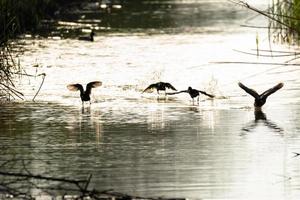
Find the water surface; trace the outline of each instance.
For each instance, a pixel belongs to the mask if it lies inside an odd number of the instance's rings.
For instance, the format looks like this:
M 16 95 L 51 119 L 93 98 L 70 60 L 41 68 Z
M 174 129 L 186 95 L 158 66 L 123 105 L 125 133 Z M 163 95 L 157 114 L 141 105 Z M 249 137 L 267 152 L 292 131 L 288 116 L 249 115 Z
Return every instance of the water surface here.
M 42 80 L 41 77 L 33 78 L 23 77 L 19 84 L 26 97 L 26 102 L 12 103 L 1 106 L 0 121 L 1 160 L 18 159 L 30 160 L 30 166 L 26 167 L 34 174 L 44 174 L 61 177 L 86 178 L 88 174 L 94 174 L 90 187 L 100 190 L 112 189 L 129 194 L 148 197 L 181 197 L 201 199 L 296 199 L 300 195 L 299 158 L 292 152 L 299 152 L 299 97 L 299 68 L 294 66 L 223 64 L 214 63 L 220 61 L 283 62 L 282 58 L 271 58 L 252 56 L 236 52 L 234 49 L 256 53 L 255 39 L 259 36 L 261 48 L 269 48 L 268 37 L 263 30 L 244 29 L 240 24 L 246 22 L 251 13 L 224 1 L 176 2 L 156 3 L 154 7 L 130 8 L 138 10 L 123 21 L 119 19 L 113 23 L 104 25 L 96 21 L 91 22 L 92 26 L 101 28 L 96 29 L 95 42 L 78 41 L 73 34 L 64 34 L 60 40 L 56 37 L 42 38 L 29 38 L 17 41 L 16 46 L 26 50 L 20 57 L 20 61 L 26 66 L 26 71 L 31 74 L 47 73 L 45 81 L 35 103 L 31 102 Z M 189 96 L 185 94 L 158 98 L 156 93 L 140 94 L 150 84 L 160 80 L 170 82 L 179 90 L 183 90 L 190 86 L 215 94 L 217 98 L 213 100 L 201 96 L 199 105 L 193 105 Z M 237 85 L 238 80 L 262 92 L 281 81 L 286 84 L 281 90 L 271 96 L 261 113 L 254 113 L 252 106 L 254 99 L 243 92 Z M 67 90 L 66 85 L 72 83 L 87 83 L 98 79 L 104 83 L 101 87 L 93 89 L 92 104 L 82 107 L 78 93 Z M 143 19 L 153 15 L 149 23 L 133 20 L 134 13 Z M 87 21 L 74 20 L 78 24 L 77 31 L 86 28 Z M 272 44 L 272 48 L 286 50 L 287 47 Z M 263 23 L 264 19 L 254 18 L 254 23 Z M 101 31 L 103 26 L 112 31 Z M 125 11 L 121 14 L 111 14 L 116 16 L 124 16 Z

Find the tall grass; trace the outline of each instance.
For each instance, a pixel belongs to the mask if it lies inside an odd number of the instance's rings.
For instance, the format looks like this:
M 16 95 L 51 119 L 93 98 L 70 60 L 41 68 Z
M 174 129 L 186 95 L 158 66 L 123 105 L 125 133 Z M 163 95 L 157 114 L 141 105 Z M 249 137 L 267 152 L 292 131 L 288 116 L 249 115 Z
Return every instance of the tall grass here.
M 299 46 L 300 36 L 300 0 L 272 0 L 271 4 L 267 10 L 260 10 L 248 4 L 247 1 L 239 0 L 229 0 L 229 1 L 247 8 L 259 14 L 269 18 L 269 27 L 268 27 L 270 35 L 278 42 L 286 42 L 295 44 L 296 42 Z
M 292 15 L 294 19 L 292 22 L 292 26 L 297 30 L 298 34 L 300 33 L 300 0 L 293 0 L 293 6 Z
M 10 43 L 11 39 L 15 38 L 19 34 L 26 32 L 34 32 L 38 29 L 41 19 L 45 18 L 50 17 L 58 5 L 58 0 L 0 0 L 0 66 L 0 100 L 7 99 L 18 98 L 22 98 L 22 93 L 17 90 L 14 83 L 14 77 L 20 70 L 20 66 L 17 61 L 13 56 L 11 52 Z
M 0 37 L 0 100 L 3 101 L 4 99 L 9 100 L 14 97 L 22 98 L 22 94 L 16 90 L 13 77 L 16 72 L 18 71 L 18 67 L 11 53 L 9 43 L 9 39 L 14 37 L 16 35 L 17 31 L 20 27 L 16 16 L 14 15 L 15 11 L 12 9 L 14 1 L 8 1 L 0 0 L 0 28 L 2 31 Z
M 270 26 L 269 28 L 273 30 L 273 35 L 277 42 L 281 42 L 293 44 L 298 44 L 299 46 L 300 26 L 300 0 L 273 0 L 271 5 L 269 9 L 266 13 L 270 20 Z
M 277 41 L 281 42 L 294 43 L 296 42 L 299 43 L 300 25 L 300 0 L 273 0 L 272 7 L 271 5 L 270 10 L 267 14 L 273 18 L 271 18 L 270 27 L 270 28 L 276 31 L 273 32 Z M 271 19 L 274 18 L 275 20 Z

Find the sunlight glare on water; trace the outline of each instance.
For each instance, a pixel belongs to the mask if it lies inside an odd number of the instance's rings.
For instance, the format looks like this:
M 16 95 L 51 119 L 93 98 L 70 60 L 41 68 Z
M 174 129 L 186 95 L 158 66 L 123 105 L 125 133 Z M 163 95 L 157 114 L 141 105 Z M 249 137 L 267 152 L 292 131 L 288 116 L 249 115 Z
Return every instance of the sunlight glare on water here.
M 45 81 L 35 103 L 30 102 L 42 80 L 41 77 L 33 78 L 24 77 L 19 82 L 27 102 L 2 105 L 0 119 L 1 145 L 6 148 L 1 157 L 8 159 L 11 155 L 34 160 L 29 168 L 33 174 L 45 173 L 64 177 L 85 178 L 87 174 L 94 174 L 90 186 L 101 191 L 109 189 L 134 195 L 149 197 L 183 197 L 196 199 L 296 199 L 300 196 L 299 158 L 294 156 L 293 152 L 299 152 L 299 91 L 299 69 L 295 66 L 286 66 L 255 64 L 220 64 L 220 62 L 238 62 L 271 63 L 284 62 L 282 58 L 257 56 L 256 38 L 259 38 L 259 49 L 269 49 L 268 35 L 264 30 L 251 29 L 239 26 L 252 15 L 246 10 L 223 1 L 215 7 L 211 7 L 213 1 L 189 1 L 195 8 L 186 5 L 185 1 L 176 1 L 177 4 L 171 4 L 170 17 L 181 25 L 193 8 L 194 14 L 213 17 L 191 19 L 186 22 L 190 26 L 176 27 L 133 28 L 125 31 L 96 32 L 95 42 L 79 41 L 73 37 L 63 39 L 41 38 L 20 40 L 16 43 L 26 51 L 19 57 L 28 74 L 46 73 Z M 156 92 L 140 94 L 148 85 L 160 81 L 170 82 L 178 90 L 185 90 L 190 86 L 216 95 L 214 101 L 201 94 L 200 105 L 193 105 L 190 97 L 185 93 L 169 96 L 157 96 Z M 284 87 L 270 97 L 262 112 L 253 112 L 253 99 L 236 85 L 240 81 L 250 87 L 254 88 L 260 93 L 280 82 L 284 82 Z M 87 103 L 82 107 L 78 92 L 67 91 L 66 85 L 73 83 L 85 84 L 97 80 L 102 81 L 103 85 L 92 90 L 92 105 Z M 291 47 L 272 44 L 272 50 L 292 50 Z M 267 23 L 264 19 L 256 18 L 251 23 Z M 249 55 L 238 51 L 250 52 L 255 55 Z M 166 13 L 165 9 L 155 13 Z M 177 9 L 178 16 L 172 12 Z M 203 13 L 197 13 L 204 7 Z

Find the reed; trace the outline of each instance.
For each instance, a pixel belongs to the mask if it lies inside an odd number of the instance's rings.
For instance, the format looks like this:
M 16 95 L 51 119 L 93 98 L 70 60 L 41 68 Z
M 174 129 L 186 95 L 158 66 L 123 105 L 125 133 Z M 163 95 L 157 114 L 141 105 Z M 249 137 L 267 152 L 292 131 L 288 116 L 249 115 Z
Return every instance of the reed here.
M 299 42 L 300 26 L 300 14 L 299 16 L 300 7 L 299 0 L 278 0 L 276 1 L 274 0 L 268 12 L 266 12 L 268 15 L 275 19 L 270 21 L 270 29 L 271 27 L 273 31 L 274 39 L 278 42 L 282 42 L 291 44 L 296 42 L 297 43 Z
M 58 0 L 0 0 L 0 30 L 2 30 L 0 33 L 0 101 L 6 100 L 17 99 L 23 99 L 23 94 L 16 89 L 15 82 L 15 75 L 21 72 L 21 67 L 18 61 L 13 55 L 11 51 L 10 42 L 13 39 L 19 34 L 27 32 L 34 33 L 36 32 L 42 19 L 46 18 L 50 18 L 52 14 L 58 7 Z
M 14 58 L 12 56 L 9 45 L 5 45 L 7 46 L 1 46 L 0 49 L 0 102 L 4 101 L 5 100 L 10 100 L 18 98 L 19 99 L 23 99 L 23 94 L 16 89 L 14 76 L 20 71 L 20 67 L 18 63 L 16 63 Z
M 0 37 L 0 98 L 1 102 L 4 100 L 10 100 L 16 97 L 21 99 L 23 95 L 18 91 L 16 89 L 14 82 L 14 74 L 19 70 L 19 66 L 17 65 L 15 60 L 12 55 L 10 49 L 9 40 L 14 37 L 19 27 L 19 24 L 12 8 L 13 6 L 14 0 L 10 1 L 0 0 L 0 27 L 2 31 Z
M 245 1 L 233 0 L 228 0 L 234 3 L 242 6 L 268 18 L 269 20 L 269 27 L 255 27 L 258 28 L 269 28 L 270 37 L 272 37 L 274 42 L 283 42 L 293 44 L 299 44 L 300 40 L 299 36 L 300 34 L 300 0 L 272 0 L 271 4 L 267 10 L 261 10 L 254 7 L 250 5 Z
M 298 33 L 300 33 L 300 0 L 293 0 L 293 6 L 292 15 L 294 19 L 292 22 L 292 26 L 296 27 L 294 28 L 297 29 Z

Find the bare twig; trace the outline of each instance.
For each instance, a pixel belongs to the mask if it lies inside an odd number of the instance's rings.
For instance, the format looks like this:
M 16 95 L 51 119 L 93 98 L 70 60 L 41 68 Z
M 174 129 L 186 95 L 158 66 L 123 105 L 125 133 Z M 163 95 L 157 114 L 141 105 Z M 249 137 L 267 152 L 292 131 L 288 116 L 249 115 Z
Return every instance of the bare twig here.
M 214 64 L 249 64 L 254 65 L 252 64 L 267 65 L 273 65 L 288 66 L 300 66 L 300 64 L 292 63 L 277 63 L 261 62 L 251 62 L 235 61 L 222 61 L 218 62 L 211 62 Z
M 252 28 L 261 29 L 276 29 L 274 30 L 278 29 L 282 29 L 283 28 L 275 27 L 261 26 L 247 25 L 239 25 L 242 27 Z M 287 28 L 284 29 L 289 30 Z
M 32 100 L 33 101 L 35 101 L 36 96 L 37 96 L 40 91 L 41 88 L 44 82 L 46 75 L 47 74 L 43 73 L 38 75 L 39 76 L 43 76 L 43 78 L 39 88 Z
M 286 57 L 300 55 L 300 53 L 297 53 L 293 52 L 295 53 L 286 54 L 276 55 L 260 54 L 259 55 L 259 56 L 264 57 Z M 234 51 L 245 54 L 250 55 L 254 55 L 254 56 L 258 55 L 256 53 L 252 53 L 238 50 L 234 49 L 233 49 Z M 261 51 L 260 48 L 259 51 Z
M 31 178 L 36 179 L 43 180 L 54 181 L 63 182 L 67 183 L 76 184 L 76 185 L 83 182 L 84 183 L 87 181 L 85 180 L 75 180 L 60 178 L 49 177 L 40 175 L 36 175 L 20 173 L 6 172 L 0 171 L 0 175 L 4 176 L 17 177 Z

